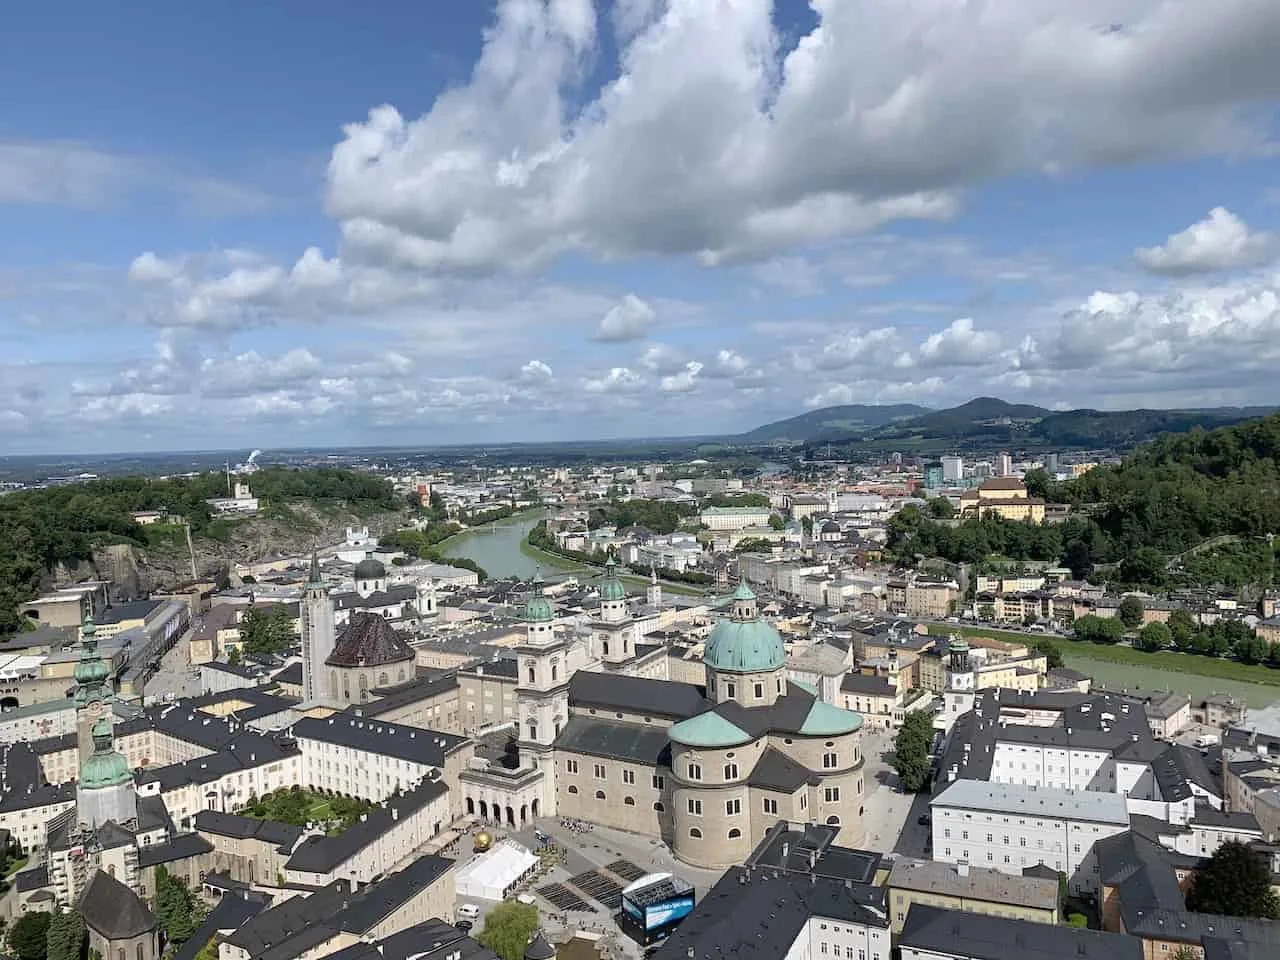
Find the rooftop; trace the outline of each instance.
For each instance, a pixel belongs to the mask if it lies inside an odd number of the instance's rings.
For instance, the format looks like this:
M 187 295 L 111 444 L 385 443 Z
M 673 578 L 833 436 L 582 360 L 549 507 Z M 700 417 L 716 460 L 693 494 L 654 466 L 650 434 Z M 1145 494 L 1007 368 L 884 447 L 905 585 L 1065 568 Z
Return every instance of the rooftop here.
M 1058 882 L 1054 880 L 1005 874 L 995 869 L 960 865 L 942 862 L 900 858 L 894 864 L 887 883 L 890 888 L 918 891 L 1044 910 L 1056 910 L 1058 903 Z
M 1071 927 L 1059 924 L 1050 929 L 1040 923 L 944 909 L 913 903 L 898 941 L 899 945 L 948 957 L 961 956 L 975 960 L 1142 960 L 1144 955 L 1142 942 L 1135 937 Z
M 956 780 L 930 801 L 933 808 L 967 809 L 1025 815 L 1038 815 L 1128 826 L 1130 820 L 1124 795 L 1094 791 L 1062 789 L 1010 784 L 1002 784 L 971 780 Z

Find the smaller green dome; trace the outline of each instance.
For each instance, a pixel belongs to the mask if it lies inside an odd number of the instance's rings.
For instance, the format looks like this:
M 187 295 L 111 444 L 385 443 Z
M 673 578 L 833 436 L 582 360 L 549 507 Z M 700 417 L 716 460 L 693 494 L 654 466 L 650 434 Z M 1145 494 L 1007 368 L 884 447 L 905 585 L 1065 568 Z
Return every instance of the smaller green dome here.
M 113 749 L 113 729 L 110 721 L 104 718 L 94 723 L 91 733 L 94 744 L 94 752 L 82 764 L 80 774 L 80 785 L 85 788 L 95 788 L 113 786 L 132 782 L 133 776 L 125 757 Z
M 78 662 L 74 670 L 74 678 L 79 685 L 90 685 L 103 683 L 108 679 L 110 671 L 106 663 L 98 656 L 91 659 L 83 659 Z
M 673 725 L 668 732 L 669 739 L 676 743 L 697 748 L 725 748 L 739 746 L 753 741 L 755 737 L 714 711 L 709 711 Z
M 620 601 L 626 599 L 626 589 L 617 576 L 615 563 L 611 557 L 606 563 L 606 578 L 600 587 L 600 596 L 602 601 Z
M 541 576 L 535 576 L 530 594 L 526 603 L 524 618 L 526 622 L 549 622 L 554 620 L 554 609 L 549 599 L 543 593 Z

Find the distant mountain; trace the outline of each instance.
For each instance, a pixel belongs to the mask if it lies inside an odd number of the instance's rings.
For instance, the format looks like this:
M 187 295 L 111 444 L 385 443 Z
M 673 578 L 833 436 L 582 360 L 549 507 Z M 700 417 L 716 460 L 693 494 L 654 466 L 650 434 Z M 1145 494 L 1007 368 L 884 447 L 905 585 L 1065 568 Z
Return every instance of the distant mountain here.
M 912 404 L 876 405 L 859 405 L 855 404 L 822 408 L 791 418 L 766 424 L 735 438 L 738 442 L 761 443 L 776 441 L 808 442 L 827 438 L 844 439 L 929 413 L 929 409 Z
M 1012 404 L 994 397 L 979 397 L 953 408 L 932 411 L 909 404 L 888 406 L 852 405 L 818 409 L 790 419 L 768 424 L 733 439 L 741 443 L 760 443 L 780 440 L 811 443 L 863 441 L 881 447 L 898 441 L 922 451 L 944 449 L 961 445 L 1007 444 L 1016 447 L 1130 447 L 1167 432 L 1185 432 L 1197 427 L 1212 429 L 1264 416 L 1276 411 L 1269 407 L 1110 411 L 1087 409 L 1056 411 L 1028 404 Z

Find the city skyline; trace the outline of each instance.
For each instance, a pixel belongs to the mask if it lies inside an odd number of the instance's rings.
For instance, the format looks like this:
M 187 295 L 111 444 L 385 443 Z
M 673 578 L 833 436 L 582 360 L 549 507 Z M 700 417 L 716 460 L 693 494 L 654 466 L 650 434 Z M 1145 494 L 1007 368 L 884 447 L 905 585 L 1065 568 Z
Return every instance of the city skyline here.
M 991 5 L 927 2 L 899 10 L 858 2 L 652 0 L 507 0 L 433 10 L 404 2 L 369 13 L 337 3 L 107 10 L 79 2 L 17 12 L 12 36 L 59 40 L 9 45 L 0 77 L 13 96 L 0 136 L 0 400 L 0 446 L 12 454 L 208 448 L 454 444 L 727 434 L 830 404 L 908 402 L 941 409 L 983 394 L 1055 408 L 1197 407 L 1275 403 L 1268 370 L 1280 356 L 1280 169 L 1274 153 L 1280 7 L 1257 0 L 1204 5 L 1149 2 Z

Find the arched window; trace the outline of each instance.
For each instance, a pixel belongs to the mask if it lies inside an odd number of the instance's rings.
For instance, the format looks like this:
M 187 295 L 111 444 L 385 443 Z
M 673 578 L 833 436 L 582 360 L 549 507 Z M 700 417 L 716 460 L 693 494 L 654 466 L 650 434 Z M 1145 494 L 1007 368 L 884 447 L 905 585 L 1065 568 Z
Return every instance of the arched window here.
M 624 805 L 635 806 L 635 802 L 634 798 L 630 796 L 626 796 L 624 799 Z
M 724 765 L 724 780 L 735 780 L 738 776 L 738 764 L 730 762 Z
M 360 698 L 362 702 L 368 700 L 368 678 L 366 674 L 361 673 L 359 677 Z
M 388 685 L 389 681 L 389 676 L 386 672 L 382 672 L 379 676 L 378 684 L 380 687 L 384 687 Z
M 828 817 L 826 823 L 829 825 L 837 826 L 840 825 L 840 818 L 835 815 Z
M 578 789 L 576 785 L 569 785 L 566 791 L 570 794 L 578 794 Z
M 126 960 L 126 950 L 122 947 L 118 949 L 117 954 L 118 960 Z
M 606 796 L 605 792 L 601 790 L 597 790 L 595 793 L 595 799 L 600 800 L 605 800 Z
M 528 683 L 535 683 L 535 671 L 534 667 L 531 663 L 528 667 Z
M 702 833 L 700 829 L 695 827 L 690 829 L 689 834 L 690 837 L 696 839 L 702 839 Z
M 145 954 L 143 944 L 139 943 L 136 947 L 136 960 L 145 960 Z
M 741 830 L 737 828 L 733 828 L 728 831 L 728 838 L 732 839 L 741 838 Z
M 350 687 L 350 677 L 344 674 L 343 679 L 343 698 L 349 702 L 351 698 Z
M 602 640 L 603 648 L 603 655 L 608 656 L 610 652 L 609 648 L 609 644 L 608 640 Z
M 623 650 L 624 654 L 629 653 L 629 640 L 624 634 L 623 641 Z
M 554 661 L 551 665 L 551 680 L 553 683 L 558 681 L 558 666 Z
M 655 801 L 653 804 L 653 810 L 656 812 L 664 812 L 665 808 L 661 801 Z
M 529 738 L 532 742 L 537 740 L 537 723 L 531 719 L 528 724 L 529 732 Z

